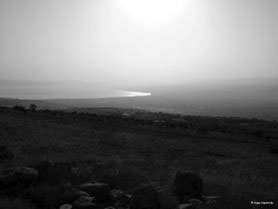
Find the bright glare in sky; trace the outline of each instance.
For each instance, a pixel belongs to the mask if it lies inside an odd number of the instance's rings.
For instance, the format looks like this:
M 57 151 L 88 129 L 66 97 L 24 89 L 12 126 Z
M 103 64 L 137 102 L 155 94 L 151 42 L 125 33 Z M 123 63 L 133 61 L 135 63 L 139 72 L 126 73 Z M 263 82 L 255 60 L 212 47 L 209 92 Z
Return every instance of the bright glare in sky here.
M 184 8 L 186 0 L 118 0 L 120 9 L 121 7 L 128 16 L 128 17 L 133 19 L 140 24 L 151 25 L 165 24 L 169 22 L 175 18 L 179 16 L 184 12 Z

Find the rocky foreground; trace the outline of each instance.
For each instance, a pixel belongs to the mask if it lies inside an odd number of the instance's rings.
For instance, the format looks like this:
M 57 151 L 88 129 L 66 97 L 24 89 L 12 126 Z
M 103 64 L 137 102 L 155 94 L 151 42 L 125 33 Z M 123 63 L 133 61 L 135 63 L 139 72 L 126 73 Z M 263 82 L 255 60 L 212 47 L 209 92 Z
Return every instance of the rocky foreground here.
M 134 189 L 131 194 L 114 187 L 108 183 L 95 181 L 73 183 L 68 180 L 74 178 L 74 172 L 68 163 L 54 163 L 49 161 L 45 161 L 33 167 L 14 167 L 4 170 L 0 176 L 0 193 L 1 197 L 16 198 L 21 198 L 28 201 L 36 208 L 49 209 L 49 208 L 66 209 L 147 209 L 199 209 L 218 208 L 217 203 L 218 197 L 212 197 L 202 196 L 202 189 L 203 181 L 198 175 L 188 172 L 178 172 L 175 177 L 173 184 L 172 195 L 166 194 L 157 187 L 150 183 L 142 185 Z

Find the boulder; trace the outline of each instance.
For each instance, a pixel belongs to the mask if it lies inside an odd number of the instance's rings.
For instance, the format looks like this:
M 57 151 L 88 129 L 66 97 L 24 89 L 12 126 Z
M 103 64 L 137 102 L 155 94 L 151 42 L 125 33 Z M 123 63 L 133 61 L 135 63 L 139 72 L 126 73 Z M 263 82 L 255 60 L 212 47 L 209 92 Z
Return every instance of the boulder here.
M 127 194 L 120 190 L 115 189 L 110 191 L 111 200 L 114 202 L 114 206 L 117 208 L 125 208 L 130 204 L 131 196 L 132 195 Z
M 92 183 L 85 183 L 80 185 L 79 188 L 80 189 L 86 192 L 90 195 L 95 197 L 97 201 L 104 202 L 102 201 L 106 201 L 110 199 L 110 186 L 108 184 L 99 182 L 96 182 Z
M 5 146 L 0 146 L 0 160 L 12 160 L 10 159 L 14 158 L 14 154 Z
M 99 205 L 98 207 L 97 203 L 93 202 L 94 201 L 94 197 L 90 197 L 83 196 L 79 197 L 75 202 L 74 200 L 73 207 L 72 209 L 99 209 Z
M 132 195 L 131 200 L 130 208 L 133 209 L 159 209 L 161 206 L 159 199 L 159 196 L 157 190 L 151 185 L 144 185 L 136 189 L 135 190 Z
M 188 203 L 186 204 L 181 204 L 176 208 L 179 209 L 195 209 L 195 208 L 192 204 Z
M 75 192 L 76 196 L 80 197 L 81 196 L 85 196 L 89 197 L 90 196 L 87 192 L 80 190 L 78 190 Z
M 60 206 L 59 209 L 72 209 L 72 205 L 70 204 L 64 204 Z
M 182 173 L 184 172 L 177 172 L 174 182 L 174 194 L 178 196 L 180 201 L 180 203 L 185 203 L 190 199 L 194 198 L 197 199 L 201 199 L 201 198 L 203 183 L 202 179 L 196 174 L 188 172 Z
M 202 199 L 205 201 L 203 201 L 199 199 L 192 199 L 188 200 L 188 202 L 180 205 L 179 204 L 178 209 L 211 209 L 222 208 L 217 205 L 215 201 L 216 200 L 213 196 L 212 198 L 208 197 L 208 199 Z
M 0 175 L 0 184 L 2 188 L 8 187 L 9 188 L 17 186 L 22 186 L 27 187 L 31 185 L 37 181 L 39 175 L 38 171 L 32 168 L 26 167 L 14 167 L 6 170 Z
M 59 198 L 62 204 L 63 203 L 72 203 L 77 199 L 82 196 L 89 197 L 91 196 L 87 193 L 87 192 L 79 190 L 75 188 L 66 188 L 68 189 L 64 189 L 64 191 L 60 194 L 60 198 Z
M 120 198 L 124 195 L 124 192 L 122 190 L 114 189 L 110 191 L 110 195 L 112 199 L 112 200 L 116 200 Z
M 202 201 L 198 199 L 190 199 L 188 202 L 188 203 L 193 205 L 194 208 L 199 209 L 203 209 L 205 206 L 205 202 Z
M 217 202 L 220 198 L 219 196 L 204 196 L 202 197 L 207 204 L 213 203 Z
M 205 202 L 206 207 L 204 208 L 209 209 L 216 209 L 221 208 L 221 207 L 220 203 L 221 204 L 219 200 L 220 200 L 220 197 L 218 196 L 203 196 L 203 198 Z

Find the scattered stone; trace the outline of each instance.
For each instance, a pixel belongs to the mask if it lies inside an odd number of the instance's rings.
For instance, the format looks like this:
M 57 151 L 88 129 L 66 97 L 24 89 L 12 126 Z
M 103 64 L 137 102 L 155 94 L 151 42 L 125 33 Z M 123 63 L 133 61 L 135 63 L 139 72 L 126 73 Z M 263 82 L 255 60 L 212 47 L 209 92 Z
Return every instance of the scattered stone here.
M 196 174 L 188 172 L 187 173 L 177 172 L 174 182 L 174 194 L 178 196 L 181 204 L 182 203 L 189 201 L 188 200 L 193 198 L 200 199 L 201 199 L 201 195 L 202 191 L 203 183 L 202 179 Z
M 94 197 L 88 197 L 83 196 L 79 197 L 76 201 L 74 201 L 73 205 L 73 209 L 99 209 L 99 205 L 98 207 L 97 203 L 93 202 L 94 201 Z
M 178 207 L 178 209 L 197 209 L 192 205 L 194 204 L 188 203 L 183 203 L 185 204 L 180 204 Z
M 106 201 L 110 199 L 110 187 L 109 185 L 105 183 L 96 182 L 94 183 L 85 183 L 80 185 L 79 188 L 84 191 L 88 193 L 90 195 L 95 197 L 97 201 L 104 202 L 102 201 Z
M 178 209 L 195 209 L 193 205 L 188 203 L 186 204 L 180 204 L 178 207 Z
M 0 176 L 0 186 L 1 184 L 2 188 L 7 187 L 9 188 L 17 186 L 23 186 L 27 187 L 31 185 L 37 181 L 39 175 L 38 171 L 32 168 L 26 167 L 15 167 L 5 170 Z
M 188 202 L 188 203 L 193 205 L 193 207 L 197 209 L 201 209 L 205 204 L 204 202 L 198 199 L 190 199 Z
M 86 183 L 84 183 L 80 185 L 79 186 L 80 189 L 85 189 L 89 188 L 94 185 L 95 182 L 92 183 L 90 182 Z
M 221 208 L 219 201 L 220 197 L 218 196 L 203 196 L 203 198 L 205 202 L 206 208 L 211 209 Z
M 159 199 L 157 190 L 152 186 L 150 185 L 145 185 L 136 189 L 133 193 L 131 199 L 131 209 L 159 209 L 161 206 Z
M 76 194 L 79 198 L 81 196 L 85 196 L 89 197 L 90 196 L 87 192 L 79 190 L 78 191 L 77 189 Z
M 106 209 L 115 209 L 117 208 L 111 206 L 109 207 L 103 208 Z
M 132 195 L 125 194 L 123 191 L 114 189 L 110 191 L 110 195 L 112 200 L 113 201 L 116 208 L 124 207 L 124 208 L 128 206 L 130 204 L 131 196 Z
M 59 194 L 60 203 L 72 203 L 77 199 L 82 196 L 90 197 L 90 196 L 87 192 L 79 190 L 79 189 L 72 187 L 72 184 L 69 182 L 65 182 L 67 183 L 62 184 L 61 189 L 60 196 Z
M 124 195 L 124 192 L 122 190 L 114 189 L 110 191 L 110 195 L 114 201 L 115 200 L 116 200 L 120 198 Z
M 179 209 L 214 209 L 221 208 L 221 206 L 216 203 L 218 203 L 217 200 L 219 197 L 217 196 L 203 196 L 203 200 L 205 201 L 202 201 L 198 199 L 190 199 L 187 203 L 179 205 L 178 208 Z
M 72 205 L 70 204 L 64 204 L 60 206 L 59 209 L 72 209 Z
M 0 160 L 10 160 L 14 158 L 14 154 L 5 146 L 0 146 Z
M 202 200 L 203 198 L 206 203 L 215 202 L 221 197 L 218 196 L 202 196 Z

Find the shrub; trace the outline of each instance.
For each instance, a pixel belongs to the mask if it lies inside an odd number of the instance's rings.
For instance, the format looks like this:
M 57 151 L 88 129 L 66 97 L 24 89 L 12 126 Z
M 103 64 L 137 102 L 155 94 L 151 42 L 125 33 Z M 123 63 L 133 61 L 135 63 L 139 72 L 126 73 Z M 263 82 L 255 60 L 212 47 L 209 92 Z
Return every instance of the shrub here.
M 18 105 L 16 105 L 12 108 L 17 111 L 26 113 L 27 111 L 25 108 L 25 107 Z
M 37 106 L 34 104 L 30 104 L 29 110 L 33 112 L 35 112 L 37 110 Z

